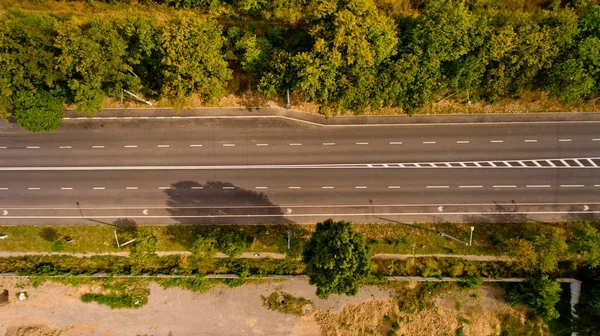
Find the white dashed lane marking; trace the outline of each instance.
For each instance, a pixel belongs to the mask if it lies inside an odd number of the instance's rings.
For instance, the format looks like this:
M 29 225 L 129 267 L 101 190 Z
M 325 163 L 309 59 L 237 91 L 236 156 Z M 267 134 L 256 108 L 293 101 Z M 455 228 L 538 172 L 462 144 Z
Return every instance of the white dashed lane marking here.
M 483 188 L 483 186 L 479 185 L 467 185 L 463 186 L 459 186 L 459 188 Z
M 423 144 L 436 144 L 436 142 L 434 141 L 427 141 L 423 142 Z
M 530 139 L 528 140 L 524 140 L 525 143 L 535 143 L 538 141 L 534 139 Z
M 367 186 L 355 186 L 355 189 L 367 189 Z
M 236 145 L 234 144 L 223 144 L 223 147 L 233 147 Z
M 202 147 L 202 144 L 191 144 L 190 147 Z
M 136 190 L 139 188 L 137 187 L 126 187 L 126 190 Z
M 448 186 L 426 186 L 426 188 L 431 189 L 446 189 L 450 187 Z
M 102 145 L 98 145 L 96 146 L 92 146 L 92 148 L 97 149 L 102 149 L 106 147 Z
M 70 149 L 73 147 L 71 146 L 61 146 L 58 148 L 63 149 Z
M 124 148 L 136 148 L 139 146 L 135 145 L 125 145 Z
M 503 140 L 492 140 L 489 142 L 494 143 L 502 143 L 505 141 Z
M 527 185 L 527 188 L 549 188 L 552 186 L 550 185 Z
M 171 146 L 169 145 L 157 145 L 157 147 L 162 148 L 168 148 Z
M 73 190 L 73 188 L 71 187 L 61 187 L 61 190 Z
M 38 149 L 41 147 L 37 146 L 28 146 L 25 148 L 30 149 Z
M 584 187 L 584 185 L 560 185 L 561 188 L 579 188 Z
M 356 145 L 367 145 L 370 143 L 366 142 L 357 142 Z
M 221 187 L 224 189 L 229 189 L 227 190 L 231 189 L 235 189 L 235 187 L 230 186 Z
M 570 142 L 573 140 L 571 139 L 559 139 L 559 142 Z
M 166 190 L 171 189 L 171 187 L 167 187 L 169 186 L 165 187 L 158 187 L 159 190 Z
M 268 189 L 268 187 L 255 187 L 255 189 Z
M 457 144 L 468 144 L 471 142 L 469 141 L 464 140 L 460 141 L 456 141 Z
M 322 189 L 334 189 L 334 187 L 332 186 L 322 186 Z
M 288 145 L 293 146 L 302 146 L 302 143 L 291 143 Z
M 105 190 L 105 187 L 93 187 L 94 190 Z
M 268 144 L 264 143 L 260 143 L 262 144 L 256 144 L 256 146 L 268 146 Z
M 203 187 L 199 186 L 195 186 L 191 187 L 192 190 L 196 190 L 203 189 Z
M 402 142 L 394 141 L 393 142 L 389 142 L 390 145 L 402 145 Z
M 327 143 L 323 143 L 324 146 L 330 146 L 335 145 L 335 143 L 329 142 Z
M 514 185 L 494 185 L 493 188 L 515 188 L 518 186 Z
M 29 187 L 28 190 L 39 190 L 42 188 L 33 187 Z
M 402 187 L 398 186 L 388 186 L 389 189 L 399 189 Z

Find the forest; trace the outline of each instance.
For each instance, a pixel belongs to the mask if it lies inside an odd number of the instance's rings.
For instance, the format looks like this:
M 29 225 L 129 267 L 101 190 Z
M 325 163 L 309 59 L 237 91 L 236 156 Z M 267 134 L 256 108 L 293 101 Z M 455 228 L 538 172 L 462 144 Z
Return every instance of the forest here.
M 530 5 L 514 6 L 511 0 L 413 0 L 400 10 L 398 4 L 407 1 L 347 0 L 199 0 L 131 1 L 108 0 L 104 2 L 130 6 L 126 12 L 88 17 L 10 9 L 0 16 L 0 116 L 6 119 L 13 116 L 19 125 L 31 131 L 49 131 L 59 127 L 66 105 L 74 105 L 78 113 L 94 115 L 101 111 L 105 97 L 118 98 L 122 88 L 153 99 L 164 99 L 177 110 L 188 106 L 192 95 L 202 102 L 214 102 L 233 91 L 231 80 L 242 77 L 245 87 L 267 97 L 283 96 L 287 90 L 304 101 L 317 104 L 322 114 L 354 113 L 358 114 L 392 106 L 409 115 L 456 91 L 468 93 L 468 103 L 479 101 L 495 103 L 507 98 L 518 99 L 524 90 L 540 91 L 567 105 L 579 103 L 600 96 L 600 7 L 596 0 L 530 1 Z M 169 15 L 159 17 L 145 12 L 145 6 L 170 8 Z

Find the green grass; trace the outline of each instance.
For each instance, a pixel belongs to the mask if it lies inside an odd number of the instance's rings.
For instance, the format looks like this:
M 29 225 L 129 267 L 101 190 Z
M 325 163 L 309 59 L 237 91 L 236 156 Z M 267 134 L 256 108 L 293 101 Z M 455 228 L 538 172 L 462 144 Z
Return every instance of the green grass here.
M 356 229 L 363 234 L 372 247 L 374 253 L 409 254 L 507 255 L 506 243 L 512 238 L 533 234 L 544 227 L 563 227 L 569 233 L 569 223 L 561 224 L 525 223 L 492 224 L 478 223 L 473 224 L 453 223 L 430 223 L 412 224 L 395 223 L 391 224 L 356 224 Z M 0 251 L 39 252 L 58 252 L 83 253 L 128 251 L 127 247 L 119 249 L 116 245 L 112 226 L 102 226 L 77 225 L 73 226 L 0 226 L 0 234 L 7 234 L 8 238 L 0 241 Z M 184 225 L 172 225 L 168 226 L 148 226 L 158 239 L 157 251 L 187 251 L 198 235 L 207 235 L 216 230 L 221 233 L 236 230 L 241 230 L 254 239 L 247 252 L 263 252 L 284 253 L 287 249 L 287 230 L 291 229 L 292 247 L 297 256 L 308 236 L 314 230 L 315 225 Z M 135 237 L 136 226 L 122 226 L 117 229 L 118 239 L 122 243 Z M 441 231 L 464 241 L 469 241 L 470 226 L 475 226 L 472 247 L 466 246 L 439 235 Z

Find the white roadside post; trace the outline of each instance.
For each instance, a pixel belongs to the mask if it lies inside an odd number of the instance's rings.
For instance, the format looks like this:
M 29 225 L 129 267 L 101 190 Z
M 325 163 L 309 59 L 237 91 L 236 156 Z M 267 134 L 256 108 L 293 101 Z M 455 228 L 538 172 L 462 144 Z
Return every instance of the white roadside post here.
M 116 231 L 118 230 L 114 229 L 113 230 L 113 231 L 115 238 L 117 246 L 118 247 L 120 248 L 121 247 L 119 243 Z
M 472 246 L 472 242 L 473 232 L 475 228 L 476 227 L 472 226 L 469 228 L 471 229 L 470 234 L 470 239 L 469 246 Z

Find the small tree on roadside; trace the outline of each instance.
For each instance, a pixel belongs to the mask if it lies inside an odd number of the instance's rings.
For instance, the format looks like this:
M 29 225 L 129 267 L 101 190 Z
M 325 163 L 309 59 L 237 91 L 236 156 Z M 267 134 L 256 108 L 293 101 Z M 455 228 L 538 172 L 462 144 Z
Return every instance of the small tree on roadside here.
M 248 248 L 250 247 L 253 239 L 243 232 L 238 230 L 234 230 L 227 233 L 221 234 L 217 239 L 217 246 L 219 250 L 227 255 L 232 258 L 238 256 Z
M 534 278 L 529 278 L 524 282 L 516 286 L 516 288 L 508 292 L 506 296 L 507 303 L 514 305 L 521 303 L 525 304 L 530 307 L 537 310 L 540 315 L 547 321 L 558 318 L 560 315 L 555 307 L 560 299 L 561 287 L 557 281 L 550 279 L 545 275 Z
M 337 294 L 356 295 L 358 288 L 358 282 L 368 276 L 371 270 L 370 251 L 362 234 L 355 231 L 351 223 L 343 221 L 334 222 L 331 218 L 321 223 L 317 223 L 316 230 L 306 244 L 302 254 L 306 269 L 306 273 L 310 279 L 310 283 L 317 286 L 317 297 L 325 299 L 331 294 Z
M 157 257 L 156 252 L 156 248 L 158 241 L 157 237 L 149 230 L 138 230 L 135 238 L 135 242 L 130 251 L 130 256 L 134 264 L 141 264 L 153 261 Z

